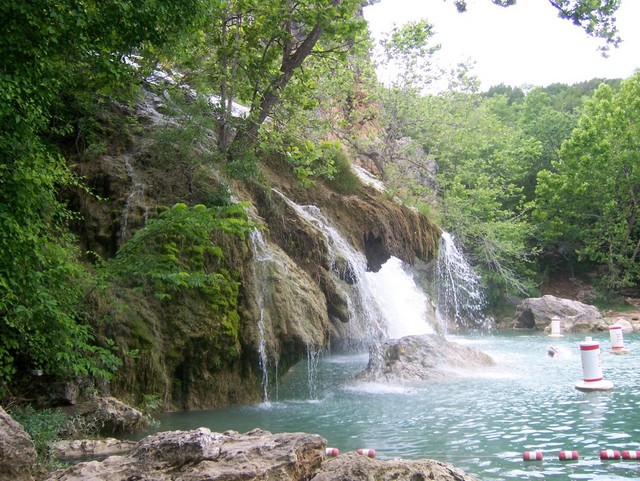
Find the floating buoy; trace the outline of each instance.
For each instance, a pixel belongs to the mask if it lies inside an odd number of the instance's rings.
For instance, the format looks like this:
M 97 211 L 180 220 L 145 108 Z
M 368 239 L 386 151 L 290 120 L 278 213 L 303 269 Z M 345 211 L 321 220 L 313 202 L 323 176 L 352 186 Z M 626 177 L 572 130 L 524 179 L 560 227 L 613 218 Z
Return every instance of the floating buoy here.
M 375 458 L 376 454 L 376 453 L 374 449 L 358 449 L 357 452 L 357 454 L 369 457 L 370 458 Z
M 622 326 L 617 324 L 609 326 L 609 329 L 611 345 L 611 354 L 628 354 L 629 350 L 624 347 L 623 333 Z
M 633 451 L 626 450 L 622 451 L 622 459 L 631 460 L 635 460 L 640 459 L 640 451 Z
M 327 447 L 325 450 L 325 455 L 328 456 L 334 457 L 339 455 L 339 450 L 340 449 L 336 448 Z
M 561 321 L 559 317 L 555 316 L 554 316 L 551 321 L 551 332 L 548 337 L 557 338 L 559 338 L 564 337 L 561 332 Z
M 524 461 L 542 461 L 543 457 L 543 455 L 541 451 L 524 451 L 522 457 Z
M 564 451 L 560 451 L 558 455 L 558 459 L 562 461 L 571 460 L 577 460 L 579 459 L 579 455 L 577 451 L 566 451 L 562 450 Z
M 600 363 L 600 345 L 590 337 L 586 337 L 584 341 L 580 343 L 580 350 L 583 375 L 583 380 L 575 384 L 576 389 L 587 392 L 592 391 L 607 391 L 613 389 L 613 383 L 609 381 L 604 380 Z
M 621 456 L 619 451 L 615 450 L 608 449 L 606 450 L 602 450 L 600 453 L 600 459 L 604 460 L 619 459 L 620 459 Z

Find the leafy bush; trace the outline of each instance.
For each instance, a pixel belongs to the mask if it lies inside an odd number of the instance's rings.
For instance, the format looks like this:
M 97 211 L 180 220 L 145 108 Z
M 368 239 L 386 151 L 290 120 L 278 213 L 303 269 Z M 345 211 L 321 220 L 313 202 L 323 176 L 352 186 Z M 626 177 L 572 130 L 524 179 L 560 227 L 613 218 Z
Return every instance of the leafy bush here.
M 320 147 L 323 152 L 326 159 L 330 159 L 334 169 L 334 173 L 327 178 L 327 183 L 336 191 L 343 194 L 354 194 L 358 192 L 362 185 L 359 177 L 355 174 L 351 168 L 351 164 L 344 152 L 339 142 L 323 142 Z
M 240 318 L 237 309 L 240 284 L 236 274 L 225 267 L 223 249 L 212 241 L 212 234 L 218 230 L 242 237 L 253 228 L 253 224 L 247 220 L 243 205 L 239 204 L 226 207 L 206 207 L 202 205 L 188 206 L 180 203 L 161 213 L 122 246 L 115 259 L 108 264 L 107 271 L 116 281 L 163 300 L 169 300 L 178 295 L 185 296 L 194 294 L 206 298 L 214 318 L 219 322 L 220 329 L 211 333 L 214 341 L 231 358 L 238 353 L 238 333 Z
M 68 422 L 66 415 L 59 409 L 51 409 L 35 410 L 29 406 L 24 408 L 15 408 L 11 410 L 10 414 L 16 421 L 22 425 L 25 430 L 33 440 L 37 456 L 37 463 L 47 468 L 55 466 L 55 460 L 51 448 L 53 443 L 61 439 Z

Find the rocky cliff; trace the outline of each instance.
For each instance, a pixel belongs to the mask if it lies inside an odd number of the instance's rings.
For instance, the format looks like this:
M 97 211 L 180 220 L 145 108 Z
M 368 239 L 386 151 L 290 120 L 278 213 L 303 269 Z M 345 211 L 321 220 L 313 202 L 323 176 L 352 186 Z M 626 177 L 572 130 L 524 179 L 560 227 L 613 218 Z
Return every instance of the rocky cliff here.
M 159 396 L 168 408 L 211 408 L 259 401 L 263 393 L 262 372 L 277 365 L 282 372 L 309 352 L 340 345 L 352 316 L 345 287 L 359 282 L 348 259 L 333 256 L 329 238 L 298 210 L 298 206 L 313 206 L 335 227 L 355 250 L 363 255 L 369 270 L 376 271 L 392 255 L 412 265 L 416 259 L 429 263 L 437 248 L 440 230 L 428 219 L 362 182 L 351 195 L 340 193 L 321 180 L 303 188 L 285 160 L 275 157 L 259 159 L 255 172 L 248 176 L 228 176 L 229 166 L 195 142 L 177 150 L 182 128 L 166 115 L 166 99 L 147 91 L 143 103 L 114 113 L 120 123 L 135 122 L 136 128 L 121 131 L 102 151 L 90 156 L 70 156 L 77 172 L 97 196 L 78 191 L 69 195 L 70 202 L 82 215 L 75 228 L 84 251 L 108 261 L 126 242 L 163 208 L 181 202 L 188 205 L 248 202 L 247 215 L 261 228 L 245 239 L 219 232 L 212 235 L 223 254 L 217 266 L 240 286 L 226 307 L 238 315 L 237 326 L 210 306 L 203 297 L 186 290 L 166 300 L 125 285 L 110 284 L 106 293 L 93 295 L 92 316 L 100 334 L 114 339 L 121 353 L 128 354 L 115 382 L 110 387 L 111 393 L 136 404 L 145 395 Z M 178 130 L 177 138 L 166 139 L 170 130 Z

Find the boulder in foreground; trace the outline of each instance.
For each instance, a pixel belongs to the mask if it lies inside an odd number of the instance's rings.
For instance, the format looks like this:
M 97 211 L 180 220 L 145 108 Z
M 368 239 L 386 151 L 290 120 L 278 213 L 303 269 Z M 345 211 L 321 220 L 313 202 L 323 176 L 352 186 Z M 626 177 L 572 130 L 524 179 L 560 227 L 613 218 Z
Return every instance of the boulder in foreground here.
M 102 461 L 83 462 L 67 469 L 51 474 L 47 481 L 265 481 L 315 481 L 364 480 L 393 479 L 397 481 L 414 481 L 420 479 L 437 479 L 441 481 L 477 481 L 477 479 L 447 464 L 429 460 L 413 461 L 378 461 L 352 453 L 325 460 L 326 440 L 317 435 L 301 433 L 273 434 L 257 429 L 242 435 L 236 432 L 214 433 L 204 427 L 191 431 L 175 431 L 158 433 L 147 437 L 140 441 L 132 453 L 126 456 L 112 456 Z

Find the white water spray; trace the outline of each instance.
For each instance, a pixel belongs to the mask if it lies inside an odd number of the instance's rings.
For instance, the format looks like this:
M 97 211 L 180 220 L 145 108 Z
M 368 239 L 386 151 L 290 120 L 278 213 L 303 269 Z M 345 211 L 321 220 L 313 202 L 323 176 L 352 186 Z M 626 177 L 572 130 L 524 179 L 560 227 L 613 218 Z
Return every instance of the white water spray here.
M 144 185 L 138 178 L 130 162 L 130 155 L 123 155 L 123 159 L 126 171 L 131 183 L 131 187 L 124 206 L 120 221 L 120 229 L 119 236 L 120 244 L 126 241 L 129 218 L 136 202 L 142 202 L 144 199 Z M 143 216 L 145 223 L 148 219 L 148 210 L 146 206 L 144 206 Z
M 269 263 L 275 262 L 274 258 L 271 254 L 260 230 L 253 230 L 250 234 L 251 245 L 254 257 L 254 271 L 256 290 L 256 299 L 259 309 L 259 316 L 257 324 L 258 332 L 260 337 L 258 343 L 259 364 L 262 376 L 263 401 L 268 403 L 269 376 L 268 375 L 268 357 L 266 349 L 266 341 L 264 317 L 264 313 L 267 293 L 265 287 L 267 285 L 268 267 Z
M 439 316 L 444 317 L 443 324 L 452 323 L 460 327 L 488 329 L 492 326 L 493 320 L 485 315 L 486 298 L 480 282 L 480 278 L 463 254 L 456 246 L 454 236 L 444 231 L 440 239 L 439 254 L 436 270 L 437 302 Z
M 299 215 L 317 228 L 325 237 L 331 270 L 335 277 L 336 284 L 347 299 L 350 316 L 347 335 L 368 344 L 382 339 L 430 333 L 434 332 L 435 317 L 431 320 L 427 314 L 427 308 L 430 304 L 425 294 L 418 288 L 413 279 L 403 267 L 401 261 L 396 258 L 389 259 L 377 273 L 367 271 L 367 262 L 365 256 L 353 247 L 349 243 L 323 214 L 317 206 L 310 205 L 302 206 L 295 203 L 278 191 L 274 189 Z

